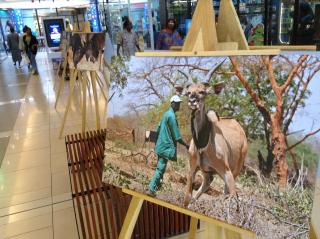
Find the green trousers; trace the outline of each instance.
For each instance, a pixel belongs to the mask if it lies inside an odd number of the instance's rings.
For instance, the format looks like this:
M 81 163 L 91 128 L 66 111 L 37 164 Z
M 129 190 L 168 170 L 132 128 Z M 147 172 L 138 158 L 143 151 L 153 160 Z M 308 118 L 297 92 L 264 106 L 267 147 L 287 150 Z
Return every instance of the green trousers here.
M 154 193 L 159 185 L 161 179 L 162 179 L 165 172 L 168 160 L 168 159 L 163 158 L 159 156 L 158 155 L 158 160 L 157 167 L 153 176 L 150 182 L 148 187 L 149 191 Z

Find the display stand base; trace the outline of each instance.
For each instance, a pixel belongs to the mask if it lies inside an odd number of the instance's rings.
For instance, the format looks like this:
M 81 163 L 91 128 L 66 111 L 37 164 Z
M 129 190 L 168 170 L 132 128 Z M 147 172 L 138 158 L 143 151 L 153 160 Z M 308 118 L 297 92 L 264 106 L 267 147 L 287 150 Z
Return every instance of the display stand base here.
M 89 100 L 91 100 L 90 89 L 90 85 L 92 90 L 94 101 L 96 120 L 96 129 L 100 130 L 101 127 L 100 122 L 99 106 L 98 93 L 98 89 L 100 89 L 99 93 L 101 93 L 104 98 L 106 102 L 106 110 L 107 112 L 109 85 L 110 87 L 110 73 L 107 67 L 103 67 L 102 71 L 87 71 L 76 69 L 70 68 L 69 94 L 66 108 L 63 117 L 62 124 L 60 130 L 59 137 L 62 138 L 63 134 L 68 113 L 70 110 L 72 100 L 74 96 L 74 89 L 77 81 L 79 85 L 80 91 L 79 98 L 80 96 L 80 109 L 82 116 L 82 133 L 85 133 L 87 122 L 86 113 L 87 115 L 87 98 L 89 95 Z M 68 64 L 68 56 L 69 55 L 65 54 L 63 63 L 63 70 L 56 98 L 55 107 L 56 108 L 58 103 L 61 96 L 62 90 L 64 89 L 66 72 Z M 83 22 L 82 31 L 84 33 L 91 33 L 90 22 Z M 106 86 L 106 93 L 104 90 L 104 83 Z M 74 31 L 78 33 L 80 32 Z M 78 81 L 75 80 L 78 79 Z
M 93 95 L 96 119 L 96 129 L 100 130 L 101 127 L 100 122 L 99 103 L 98 94 L 98 87 L 101 93 L 107 104 L 108 104 L 108 94 L 110 82 L 110 74 L 107 68 L 105 68 L 103 73 L 99 71 L 81 71 L 77 69 L 70 69 L 70 86 L 68 99 L 63 118 L 62 123 L 60 130 L 59 137 L 62 138 L 63 134 L 68 113 L 70 110 L 72 100 L 74 96 L 74 90 L 77 76 L 81 91 L 80 96 L 80 106 L 82 117 L 82 133 L 85 133 L 87 122 L 87 117 L 86 119 L 87 111 L 87 101 L 88 95 L 90 98 L 90 85 L 93 93 Z M 104 81 L 107 88 L 106 92 L 104 92 L 104 85 Z
M 221 239 L 228 238 L 251 239 L 256 238 L 256 235 L 252 232 L 229 224 L 207 216 L 197 213 L 185 208 L 180 207 L 152 197 L 127 189 L 122 189 L 123 192 L 132 196 L 132 199 L 124 221 L 119 237 L 119 239 L 130 239 L 132 235 L 134 228 L 142 206 L 143 202 L 145 201 L 180 212 L 191 217 L 189 232 L 188 237 L 190 239 L 196 238 L 198 220 L 200 220 L 207 223 L 208 236 L 207 239 L 217 238 Z

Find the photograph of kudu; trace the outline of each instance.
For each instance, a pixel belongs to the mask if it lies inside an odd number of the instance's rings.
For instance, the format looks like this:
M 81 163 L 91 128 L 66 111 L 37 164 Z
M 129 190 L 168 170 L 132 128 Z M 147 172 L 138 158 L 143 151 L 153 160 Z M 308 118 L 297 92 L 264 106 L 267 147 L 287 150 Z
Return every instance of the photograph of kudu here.
M 212 93 L 219 94 L 223 87 L 223 83 L 219 83 L 212 86 L 208 83 L 199 83 L 186 86 L 186 95 L 188 98 L 188 105 L 191 111 L 191 126 L 192 138 L 189 150 L 190 159 L 189 157 L 190 170 L 187 179 L 187 184 L 184 205 L 188 206 L 192 196 L 194 179 L 198 169 L 200 169 L 202 174 L 202 183 L 195 195 L 193 199 L 198 199 L 209 187 L 213 179 L 213 174 L 217 173 L 225 181 L 225 193 L 229 193 L 232 195 L 236 194 L 235 180 L 243 167 L 248 148 L 246 136 L 244 131 L 240 124 L 235 119 L 221 119 L 212 109 L 206 110 L 205 103 L 205 99 L 207 95 Z
M 128 60 L 116 58 L 110 71 L 118 73 L 111 76 L 112 81 L 108 111 L 108 132 L 105 151 L 103 181 L 108 184 L 130 189 L 213 218 L 253 231 L 261 238 L 308 238 L 310 229 L 309 225 L 314 197 L 315 183 L 320 152 L 320 113 L 319 109 L 320 95 L 317 91 L 320 87 L 320 57 L 317 53 L 287 52 L 276 56 L 174 57 L 132 57 Z

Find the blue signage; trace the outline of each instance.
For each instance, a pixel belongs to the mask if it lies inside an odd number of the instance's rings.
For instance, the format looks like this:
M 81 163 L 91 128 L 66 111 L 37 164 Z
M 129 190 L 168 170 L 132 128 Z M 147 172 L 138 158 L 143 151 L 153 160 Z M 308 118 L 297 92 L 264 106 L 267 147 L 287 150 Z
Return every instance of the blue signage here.
M 100 23 L 99 14 L 98 5 L 96 0 L 90 0 L 90 6 L 87 12 L 88 18 L 90 22 L 91 27 L 93 32 L 101 32 L 101 27 Z

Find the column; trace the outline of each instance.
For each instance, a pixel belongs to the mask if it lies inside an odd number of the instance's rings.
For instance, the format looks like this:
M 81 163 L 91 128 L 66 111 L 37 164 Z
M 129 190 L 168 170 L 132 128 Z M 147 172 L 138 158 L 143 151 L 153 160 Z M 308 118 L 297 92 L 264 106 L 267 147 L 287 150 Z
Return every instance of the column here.
M 90 22 L 91 27 L 93 32 L 101 32 L 101 28 L 100 17 L 98 7 L 98 1 L 96 0 L 90 0 L 90 6 L 88 10 L 88 18 Z

